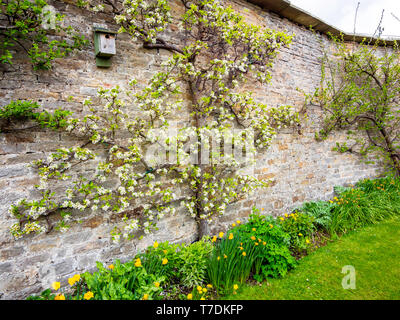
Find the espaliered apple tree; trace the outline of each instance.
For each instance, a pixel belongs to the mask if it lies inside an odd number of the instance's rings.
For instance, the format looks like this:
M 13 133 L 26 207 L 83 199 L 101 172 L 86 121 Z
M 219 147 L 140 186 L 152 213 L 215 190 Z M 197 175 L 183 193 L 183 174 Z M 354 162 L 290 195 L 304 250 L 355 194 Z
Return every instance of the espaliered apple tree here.
M 40 175 L 40 183 L 37 187 L 41 193 L 40 199 L 22 199 L 9 210 L 18 220 L 11 229 L 15 238 L 33 232 L 45 232 L 53 227 L 45 218 L 53 214 L 62 214 L 56 228 L 65 230 L 87 210 L 98 211 L 122 218 L 123 222 L 118 222 L 112 233 L 114 240 L 122 238 L 130 239 L 141 231 L 146 234 L 157 228 L 157 221 L 179 209 L 184 211 L 198 223 L 199 238 L 209 232 L 209 223 L 216 217 L 224 214 L 230 204 L 242 199 L 257 188 L 268 186 L 268 181 L 262 181 L 242 171 L 252 165 L 253 161 L 238 161 L 245 151 L 248 159 L 254 159 L 254 154 L 267 150 L 279 128 L 299 125 L 299 116 L 290 106 L 270 107 L 256 102 L 251 92 L 241 89 L 246 81 L 258 82 L 260 86 L 271 80 L 270 69 L 279 48 L 290 43 L 291 37 L 282 32 L 248 24 L 231 8 L 216 0 L 180 1 L 183 14 L 178 17 L 172 16 L 167 0 L 126 0 L 78 3 L 98 12 L 106 5 L 112 8 L 119 31 L 130 34 L 133 41 L 139 41 L 149 50 L 168 50 L 171 57 L 162 63 L 163 70 L 155 74 L 144 89 L 138 89 L 135 80 L 131 81 L 129 91 L 119 88 L 99 89 L 99 100 L 85 100 L 86 116 L 67 118 L 66 131 L 81 138 L 83 143 L 77 147 L 61 148 L 44 159 L 33 163 Z M 188 121 L 174 126 L 174 116 L 187 112 Z M 64 195 L 53 190 L 56 185 L 65 187 Z M 95 172 L 76 170 L 95 165 Z M 170 25 L 178 26 L 178 31 L 170 32 Z
M 324 48 L 320 86 L 312 95 L 307 96 L 307 103 L 319 106 L 323 112 L 324 122 L 323 127 L 316 135 L 317 139 L 325 139 L 333 130 L 344 130 L 347 134 L 347 141 L 341 143 L 337 142 L 334 150 L 341 152 L 349 152 L 359 155 L 368 163 L 383 162 L 390 173 L 400 175 L 400 110 L 399 106 L 400 98 L 400 52 L 397 43 L 392 46 L 386 46 L 383 40 L 378 40 L 372 45 L 366 41 L 357 46 L 349 46 L 339 37 L 332 37 L 335 55 L 329 55 Z

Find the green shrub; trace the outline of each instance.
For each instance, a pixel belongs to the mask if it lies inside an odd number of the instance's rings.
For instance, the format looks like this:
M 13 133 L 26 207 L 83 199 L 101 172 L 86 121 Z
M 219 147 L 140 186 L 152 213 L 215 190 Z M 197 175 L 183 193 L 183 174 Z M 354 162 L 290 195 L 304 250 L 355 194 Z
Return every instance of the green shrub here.
M 213 247 L 210 241 L 209 237 L 204 237 L 199 241 L 195 242 L 189 245 L 182 246 L 180 251 L 178 255 L 179 262 L 178 263 L 178 276 L 181 284 L 186 287 L 190 288 L 192 287 L 201 285 L 206 279 L 206 274 L 207 260 L 213 249 Z
M 332 211 L 335 205 L 335 204 L 330 202 L 324 201 L 318 201 L 316 202 L 308 202 L 304 203 L 302 207 L 298 210 L 303 213 L 308 215 L 314 218 L 314 224 L 318 229 L 329 230 L 332 219 Z
M 282 228 L 290 237 L 290 247 L 293 252 L 300 252 L 303 250 L 308 250 L 311 246 L 311 239 L 313 234 L 315 230 L 314 221 L 314 217 L 304 213 L 300 212 L 295 212 L 288 215 L 286 213 L 284 217 L 280 217 L 278 221 L 279 221 Z
M 258 209 L 253 208 L 253 212 L 250 216 L 249 221 L 245 224 L 240 224 L 228 231 L 225 237 L 220 236 L 218 242 L 215 236 L 216 245 L 208 261 L 207 271 L 209 280 L 214 286 L 218 293 L 225 294 L 231 291 L 235 284 L 245 282 L 253 272 L 254 279 L 261 281 L 269 276 L 275 278 L 284 276 L 289 270 L 295 266 L 296 262 L 289 249 L 290 242 L 290 238 L 288 234 L 284 232 L 279 223 L 272 216 L 264 216 L 259 213 Z
M 174 282 L 177 275 L 178 268 L 180 261 L 179 256 L 179 252 L 182 246 L 178 244 L 171 244 L 167 241 L 162 243 L 155 242 L 153 246 L 149 246 L 144 252 L 137 255 L 136 258 L 140 258 L 144 267 L 148 273 L 153 274 L 159 276 L 164 276 L 168 279 L 168 283 Z
M 268 277 L 278 278 L 284 276 L 287 272 L 289 270 L 295 266 L 296 262 L 289 250 L 290 244 L 290 235 L 284 231 L 281 226 L 274 217 L 261 215 L 257 209 L 253 207 L 253 214 L 251 214 L 247 223 L 239 226 L 238 231 L 242 233 L 246 239 L 250 239 L 255 243 L 259 243 L 257 252 L 257 256 L 255 261 L 253 270 L 255 279 L 261 281 Z
M 161 299 L 160 292 L 161 294 L 162 289 L 160 284 L 165 280 L 165 277 L 148 273 L 143 265 L 140 264 L 138 258 L 123 264 L 118 260 L 113 264 L 113 268 L 105 268 L 99 261 L 97 264 L 98 272 L 94 272 L 93 274 L 87 272 L 82 275 L 88 290 L 94 293 L 94 299 L 105 300 L 128 300 L 151 299 Z

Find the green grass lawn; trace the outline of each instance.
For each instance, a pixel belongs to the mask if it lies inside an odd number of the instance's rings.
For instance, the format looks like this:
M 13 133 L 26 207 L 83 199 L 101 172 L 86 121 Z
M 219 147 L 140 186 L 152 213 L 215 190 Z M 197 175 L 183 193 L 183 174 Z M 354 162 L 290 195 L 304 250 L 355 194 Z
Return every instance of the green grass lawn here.
M 237 294 L 224 297 L 224 299 L 258 300 L 303 299 L 339 299 L 343 300 L 360 299 L 400 299 L 400 218 L 387 221 L 352 232 L 317 250 L 300 260 L 298 266 L 281 279 L 270 279 L 259 285 L 244 285 L 239 289 Z M 344 265 L 353 265 L 356 271 L 356 289 L 342 289 L 342 279 L 346 275 L 341 273 Z

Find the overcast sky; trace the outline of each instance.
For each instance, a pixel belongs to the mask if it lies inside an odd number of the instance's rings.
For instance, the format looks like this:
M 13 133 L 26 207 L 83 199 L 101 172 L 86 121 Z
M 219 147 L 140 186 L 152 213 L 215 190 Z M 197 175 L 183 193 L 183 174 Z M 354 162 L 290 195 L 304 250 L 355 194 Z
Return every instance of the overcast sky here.
M 400 21 L 400 0 L 312 0 L 290 0 L 290 3 L 309 12 L 315 16 L 347 33 L 353 33 L 354 25 L 354 19 L 358 1 L 360 4 L 357 16 L 356 33 L 373 34 L 377 28 L 381 17 L 382 11 L 384 9 L 383 21 L 381 25 L 384 28 L 382 36 L 400 36 L 400 22 L 393 17 L 392 12 Z

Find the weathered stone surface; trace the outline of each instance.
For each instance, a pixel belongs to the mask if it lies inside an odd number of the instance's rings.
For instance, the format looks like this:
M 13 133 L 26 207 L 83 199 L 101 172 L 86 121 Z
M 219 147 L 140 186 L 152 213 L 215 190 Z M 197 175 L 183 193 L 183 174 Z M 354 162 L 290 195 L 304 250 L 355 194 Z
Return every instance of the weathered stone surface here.
M 166 218 L 159 223 L 159 231 L 138 241 L 115 245 L 110 241 L 109 233 L 113 227 L 104 216 L 83 217 L 83 222 L 64 234 L 54 231 L 48 234 L 33 236 L 15 241 L 11 238 L 8 229 L 15 221 L 8 213 L 9 206 L 20 198 L 36 194 L 32 186 L 39 181 L 34 169 L 25 167 L 32 161 L 44 157 L 61 146 L 68 147 L 81 144 L 80 140 L 59 132 L 36 128 L 16 135 L 0 134 L 0 271 L 0 299 L 23 299 L 28 295 L 48 287 L 56 280 L 66 284 L 66 277 L 78 272 L 95 269 L 95 261 L 109 263 L 117 259 L 126 261 L 155 241 L 190 242 L 197 238 L 197 224 L 186 214 L 180 211 L 176 216 Z M 264 208 L 263 213 L 279 215 L 298 207 L 305 201 L 330 198 L 335 185 L 351 184 L 363 178 L 377 176 L 380 167 L 362 165 L 355 156 L 337 154 L 331 151 L 334 141 L 346 138 L 340 133 L 320 143 L 314 140 L 314 131 L 319 127 L 320 115 L 317 110 L 309 109 L 309 122 L 302 125 L 301 135 L 291 130 L 284 131 L 277 136 L 269 151 L 256 158 L 255 175 L 260 179 L 275 179 L 270 187 L 250 195 L 244 200 L 229 207 L 228 214 L 216 220 L 211 227 L 211 233 L 223 232 L 235 219 L 245 221 L 251 212 L 251 207 Z M 33 71 L 29 62 L 22 54 L 16 57 L 13 70 L 10 66 L 0 66 L 3 77 L 0 81 L 0 106 L 16 99 L 32 99 L 39 102 L 45 109 L 67 108 L 79 114 L 83 112 L 80 102 L 95 95 L 99 86 L 110 88 L 117 85 L 127 87 L 128 81 L 134 77 L 138 80 L 138 86 L 143 87 L 148 79 L 160 68 L 160 63 L 171 57 L 167 51 L 161 49 L 158 55 L 154 51 L 143 49 L 140 43 L 132 41 L 128 35 L 120 34 L 117 40 L 117 54 L 113 59 L 111 69 L 97 68 L 95 64 L 93 42 L 85 52 L 56 60 L 51 71 Z M 255 99 L 270 106 L 292 105 L 298 110 L 302 109 L 304 100 L 297 87 L 310 94 L 319 84 L 320 74 L 319 59 L 322 53 L 318 39 L 308 30 L 276 15 L 265 11 L 243 0 L 231 0 L 230 4 L 250 22 L 295 34 L 290 48 L 282 48 L 272 70 L 272 82 L 267 86 L 261 86 L 249 80 L 244 87 L 253 91 Z M 112 29 L 117 29 L 109 15 L 91 13 L 60 1 L 49 1 L 75 29 L 85 33 L 91 40 L 93 23 L 105 23 Z M 180 127 L 185 125 L 187 114 L 183 112 L 175 115 Z M 183 9 L 176 1 L 170 1 L 173 13 Z M 327 41 L 325 37 L 320 36 L 321 41 Z M 137 112 L 133 105 L 133 112 Z

